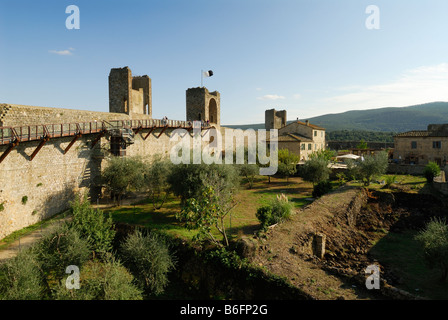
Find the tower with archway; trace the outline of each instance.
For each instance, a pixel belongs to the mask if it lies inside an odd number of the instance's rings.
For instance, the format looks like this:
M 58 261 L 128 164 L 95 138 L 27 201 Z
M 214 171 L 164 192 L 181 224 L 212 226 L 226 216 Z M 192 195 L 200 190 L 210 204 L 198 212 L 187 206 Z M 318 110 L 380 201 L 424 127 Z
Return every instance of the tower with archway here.
M 189 88 L 186 92 L 186 117 L 187 121 L 202 121 L 206 123 L 208 120 L 211 125 L 220 126 L 220 93 L 216 91 L 210 93 L 207 88 L 203 87 L 199 87 L 195 88 Z

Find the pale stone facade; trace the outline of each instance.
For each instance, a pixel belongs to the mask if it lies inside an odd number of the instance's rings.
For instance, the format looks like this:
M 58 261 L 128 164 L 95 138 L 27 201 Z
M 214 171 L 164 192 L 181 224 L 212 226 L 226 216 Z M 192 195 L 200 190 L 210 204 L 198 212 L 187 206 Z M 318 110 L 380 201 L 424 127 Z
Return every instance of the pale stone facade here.
M 326 148 L 325 129 L 307 122 L 295 121 L 278 129 L 278 149 L 287 149 L 291 152 L 299 156 L 300 161 L 307 161 L 312 153 Z
M 426 131 L 413 131 L 397 134 L 394 138 L 394 155 L 393 157 L 396 162 L 408 164 L 425 165 L 432 161 L 438 163 L 441 167 L 446 165 L 448 158 L 448 124 L 439 125 L 431 124 Z

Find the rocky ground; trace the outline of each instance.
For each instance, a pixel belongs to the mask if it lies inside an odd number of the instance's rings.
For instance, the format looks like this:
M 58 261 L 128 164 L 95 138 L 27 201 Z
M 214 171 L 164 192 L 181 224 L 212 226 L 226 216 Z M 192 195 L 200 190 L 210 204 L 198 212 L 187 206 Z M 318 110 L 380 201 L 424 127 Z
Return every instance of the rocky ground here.
M 264 267 L 272 273 L 286 277 L 293 284 L 317 299 L 346 299 L 350 300 L 369 299 L 412 299 L 417 298 L 392 286 L 397 275 L 387 272 L 381 274 L 381 290 L 367 289 L 365 285 L 368 275 L 365 271 L 368 265 L 376 264 L 383 271 L 381 264 L 370 256 L 369 251 L 375 242 L 386 235 L 389 230 L 398 231 L 402 228 L 419 227 L 440 208 L 439 204 L 434 203 L 433 198 L 419 195 L 417 205 L 411 201 L 416 196 L 398 193 L 371 192 L 361 188 L 353 188 L 345 187 L 321 198 L 296 213 L 290 221 L 276 225 L 263 236 L 246 240 L 247 244 L 252 250 L 247 250 L 249 258 L 256 264 Z M 315 234 L 324 234 L 326 239 L 325 254 L 322 258 L 316 257 Z

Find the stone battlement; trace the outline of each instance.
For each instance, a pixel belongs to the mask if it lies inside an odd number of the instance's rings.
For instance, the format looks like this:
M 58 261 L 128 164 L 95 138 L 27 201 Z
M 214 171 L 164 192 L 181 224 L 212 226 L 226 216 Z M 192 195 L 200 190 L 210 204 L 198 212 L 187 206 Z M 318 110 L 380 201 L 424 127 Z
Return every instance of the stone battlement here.
M 0 127 L 12 127 L 34 125 L 68 123 L 76 123 L 96 121 L 127 120 L 140 120 L 151 119 L 150 115 L 136 114 L 131 114 L 103 112 L 58 108 L 46 107 L 30 106 L 10 104 L 0 104 Z

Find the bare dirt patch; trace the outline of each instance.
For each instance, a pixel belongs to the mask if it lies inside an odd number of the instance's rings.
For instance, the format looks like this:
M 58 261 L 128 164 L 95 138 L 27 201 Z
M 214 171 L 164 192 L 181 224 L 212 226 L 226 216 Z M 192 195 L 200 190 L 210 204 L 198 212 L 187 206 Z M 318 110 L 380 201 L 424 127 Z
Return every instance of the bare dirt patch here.
M 319 199 L 299 211 L 288 221 L 273 227 L 264 235 L 250 240 L 255 247 L 255 253 L 252 257 L 252 262 L 275 274 L 285 277 L 293 284 L 317 299 L 388 299 L 392 298 L 409 299 L 417 298 L 390 286 L 396 276 L 392 272 L 381 273 L 381 290 L 367 290 L 365 286 L 366 275 L 365 270 L 368 265 L 375 264 L 384 269 L 369 253 L 374 244 L 391 230 L 397 231 L 408 228 L 422 226 L 429 216 L 434 214 L 437 203 L 431 208 L 429 196 L 426 203 L 420 209 L 412 205 L 406 194 L 395 194 L 369 191 L 363 188 L 344 187 Z M 321 259 L 317 257 L 315 244 L 316 234 L 324 234 L 326 239 L 325 254 Z

